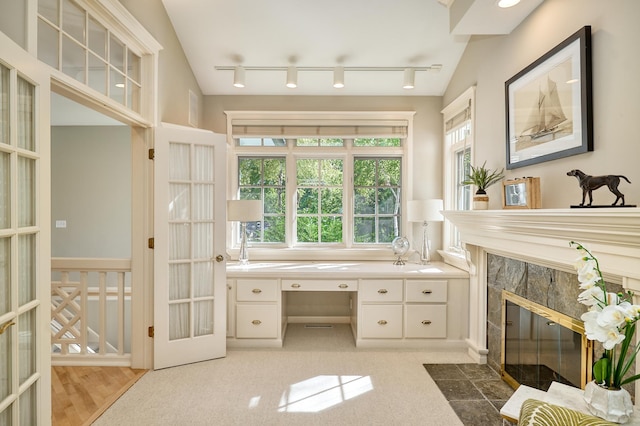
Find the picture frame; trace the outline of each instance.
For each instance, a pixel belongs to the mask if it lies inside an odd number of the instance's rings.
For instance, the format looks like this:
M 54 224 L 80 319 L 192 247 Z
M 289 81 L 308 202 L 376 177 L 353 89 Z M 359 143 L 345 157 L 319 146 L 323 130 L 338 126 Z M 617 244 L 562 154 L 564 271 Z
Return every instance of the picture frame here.
M 503 209 L 537 209 L 541 208 L 540 186 L 540 177 L 525 177 L 508 180 L 503 180 L 502 201 Z
M 585 26 L 521 71 L 505 82 L 506 124 L 506 169 L 513 169 L 582 153 L 593 151 L 591 26 Z

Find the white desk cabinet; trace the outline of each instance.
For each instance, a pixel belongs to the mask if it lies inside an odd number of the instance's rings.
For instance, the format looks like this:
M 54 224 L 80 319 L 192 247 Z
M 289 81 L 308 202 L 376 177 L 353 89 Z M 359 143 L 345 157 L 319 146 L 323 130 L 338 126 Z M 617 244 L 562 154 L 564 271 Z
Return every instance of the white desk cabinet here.
M 466 340 L 468 336 L 469 284 L 468 273 L 438 262 L 427 266 L 411 264 L 398 266 L 388 262 L 320 262 L 316 263 L 288 262 L 261 262 L 248 266 L 227 265 L 228 301 L 228 345 L 250 347 L 281 347 L 288 323 L 295 322 L 350 323 L 357 347 L 415 348 L 430 349 L 467 350 Z M 339 315 L 335 315 L 336 307 L 332 305 L 326 316 L 317 313 L 323 302 L 329 304 L 339 299 Z M 291 298 L 290 314 L 287 310 L 287 295 Z M 306 315 L 307 311 L 314 315 Z

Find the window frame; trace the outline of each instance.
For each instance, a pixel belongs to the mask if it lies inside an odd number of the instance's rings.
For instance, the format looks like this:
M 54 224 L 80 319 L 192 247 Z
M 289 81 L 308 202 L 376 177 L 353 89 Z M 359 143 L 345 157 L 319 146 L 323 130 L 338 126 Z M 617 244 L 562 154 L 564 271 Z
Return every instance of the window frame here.
M 238 157 L 276 156 L 286 155 L 287 179 L 286 195 L 287 205 L 285 213 L 287 230 L 284 244 L 273 243 L 255 244 L 250 248 L 253 259 L 288 260 L 335 260 L 347 258 L 351 260 L 380 260 L 389 258 L 391 254 L 390 244 L 381 243 L 375 244 L 354 243 L 353 198 L 353 159 L 362 157 L 383 158 L 397 157 L 401 159 L 401 235 L 406 234 L 410 229 L 405 214 L 407 201 L 412 191 L 412 172 L 409 160 L 412 149 L 413 111 L 389 112 L 262 112 L 224 111 L 227 115 L 228 169 L 229 182 L 228 199 L 236 199 L 238 192 Z M 296 160 L 304 158 L 342 158 L 344 171 L 343 213 L 343 235 L 343 242 L 337 244 L 331 243 L 295 243 L 294 238 L 296 213 L 294 209 L 296 196 Z M 328 146 L 295 146 L 295 137 L 286 136 L 287 141 L 286 146 L 239 146 L 235 143 L 238 136 L 233 135 L 233 120 L 239 118 L 243 120 L 252 119 L 257 122 L 279 120 L 289 123 L 297 119 L 302 119 L 306 123 L 315 120 L 324 125 L 331 124 L 332 120 L 343 123 L 347 120 L 358 122 L 366 121 L 369 125 L 378 121 L 385 123 L 395 120 L 406 120 L 406 136 L 380 134 L 381 138 L 403 138 L 401 147 L 371 146 L 354 146 L 353 136 L 343 137 L 346 143 L 342 147 Z M 235 253 L 238 246 L 236 224 L 229 224 L 227 246 L 230 253 Z M 271 138 L 275 135 L 264 135 L 265 138 Z
M 457 163 L 457 154 L 468 147 L 470 151 L 470 160 L 473 165 L 475 150 L 475 95 L 476 87 L 472 86 L 460 95 L 442 110 L 443 118 L 443 147 L 444 159 L 443 176 L 444 190 L 443 197 L 445 210 L 467 210 L 458 208 L 457 201 L 458 197 L 457 176 L 459 171 Z M 444 261 L 467 270 L 468 266 L 464 260 L 465 256 L 465 248 L 456 243 L 457 228 L 450 221 L 445 218 L 444 225 L 442 254 Z M 458 143 L 449 145 L 447 136 L 466 125 L 467 122 L 469 127 L 467 136 L 462 144 Z M 466 110 L 468 110 L 468 118 L 463 121 L 448 131 L 446 123 Z

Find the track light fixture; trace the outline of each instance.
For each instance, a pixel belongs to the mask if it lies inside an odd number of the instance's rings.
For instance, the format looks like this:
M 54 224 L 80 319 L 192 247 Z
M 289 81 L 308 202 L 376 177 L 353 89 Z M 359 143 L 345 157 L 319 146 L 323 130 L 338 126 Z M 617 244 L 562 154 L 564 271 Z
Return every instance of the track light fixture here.
M 243 67 L 241 66 L 236 66 L 234 70 L 234 79 L 233 86 L 240 88 L 244 88 L 245 86 L 245 71 Z
M 332 72 L 334 77 L 333 87 L 338 88 L 344 87 L 344 77 L 345 71 L 350 72 L 404 72 L 403 88 L 412 90 L 415 86 L 415 73 L 425 71 L 438 72 L 442 69 L 442 64 L 431 64 L 433 65 L 422 67 L 346 67 L 342 66 L 330 67 L 296 67 L 291 65 L 286 67 L 252 66 L 216 66 L 215 69 L 221 71 L 234 71 L 234 86 L 239 87 L 244 87 L 245 81 L 245 71 L 286 71 L 286 86 L 290 88 L 297 88 L 297 71 L 305 71 L 321 72 L 325 71 Z
M 297 71 L 296 67 L 290 65 L 287 69 L 287 73 L 286 86 L 290 88 L 296 88 L 297 86 Z
M 406 89 L 413 89 L 415 85 L 415 70 L 412 68 L 406 68 L 404 71 L 404 77 L 403 88 Z
M 333 87 L 336 88 L 343 88 L 344 86 L 344 67 L 340 66 L 338 66 L 334 68 L 334 78 Z

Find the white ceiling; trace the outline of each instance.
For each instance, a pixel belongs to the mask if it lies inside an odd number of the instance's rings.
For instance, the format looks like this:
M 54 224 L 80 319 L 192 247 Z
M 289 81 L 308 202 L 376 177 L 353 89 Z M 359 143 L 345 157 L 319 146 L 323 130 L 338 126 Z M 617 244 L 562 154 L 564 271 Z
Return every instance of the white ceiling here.
M 205 95 L 399 95 L 439 96 L 443 94 L 465 48 L 470 34 L 507 34 L 544 0 L 524 0 L 513 8 L 501 9 L 496 6 L 496 0 L 229 0 L 162 0 L 201 89 Z M 246 88 L 233 87 L 233 71 L 216 69 L 216 67 L 232 67 L 237 65 L 248 67 L 332 67 L 339 65 L 345 66 L 345 87 L 341 89 L 332 88 L 332 71 L 298 71 L 298 88 L 292 89 L 285 87 L 286 71 L 246 71 Z M 429 67 L 436 64 L 443 65 L 440 71 L 417 71 L 415 90 L 402 89 L 403 71 L 349 71 L 348 67 Z

